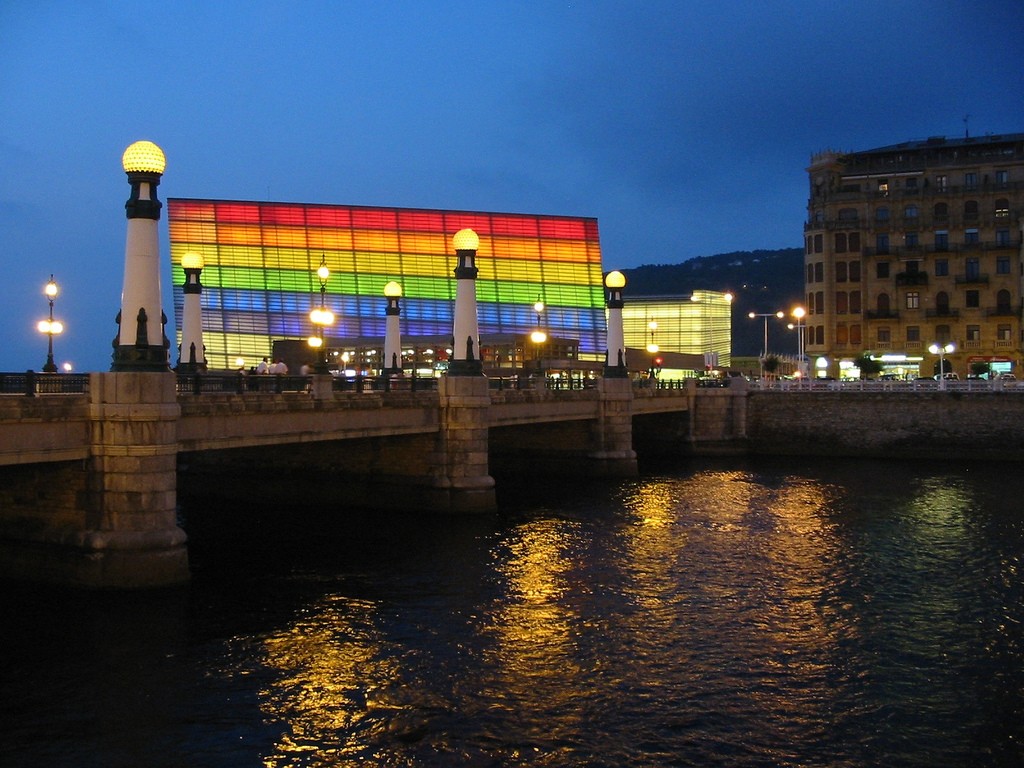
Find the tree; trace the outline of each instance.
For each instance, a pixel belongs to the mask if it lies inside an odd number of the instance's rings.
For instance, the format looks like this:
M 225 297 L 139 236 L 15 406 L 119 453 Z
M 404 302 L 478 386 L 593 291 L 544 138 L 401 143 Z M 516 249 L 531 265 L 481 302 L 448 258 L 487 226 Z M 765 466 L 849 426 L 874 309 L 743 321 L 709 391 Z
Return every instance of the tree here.
M 882 365 L 880 361 L 873 358 L 868 353 L 864 353 L 853 362 L 860 369 L 860 376 L 862 379 L 874 377 L 882 371 Z
M 773 375 L 778 371 L 781 362 L 778 356 L 773 354 L 768 354 L 763 360 L 763 366 L 764 370 L 767 375 Z
M 971 363 L 970 369 L 971 375 L 978 377 L 986 377 L 991 378 L 991 370 L 990 363 L 986 361 L 977 361 Z

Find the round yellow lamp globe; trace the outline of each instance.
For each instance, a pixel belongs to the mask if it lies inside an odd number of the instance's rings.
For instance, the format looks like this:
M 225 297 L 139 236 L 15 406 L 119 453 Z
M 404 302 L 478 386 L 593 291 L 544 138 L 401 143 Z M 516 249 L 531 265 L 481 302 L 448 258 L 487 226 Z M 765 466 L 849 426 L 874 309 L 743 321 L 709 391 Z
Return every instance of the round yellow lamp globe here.
M 204 265 L 203 257 L 198 253 L 190 251 L 184 254 L 181 259 L 181 265 L 183 269 L 202 269 Z
M 137 141 L 129 146 L 124 152 L 122 158 L 122 165 L 125 173 L 140 172 L 162 174 L 166 166 L 166 161 L 164 153 L 155 143 L 148 141 Z
M 477 250 L 479 246 L 479 238 L 473 229 L 467 228 L 458 231 L 453 237 L 452 243 L 456 250 Z

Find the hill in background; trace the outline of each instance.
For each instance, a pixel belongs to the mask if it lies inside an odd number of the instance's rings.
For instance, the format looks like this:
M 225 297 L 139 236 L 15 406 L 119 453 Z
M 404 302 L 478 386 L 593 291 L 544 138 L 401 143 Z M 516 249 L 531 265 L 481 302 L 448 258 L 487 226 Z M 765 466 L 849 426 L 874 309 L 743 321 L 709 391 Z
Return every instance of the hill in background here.
M 804 302 L 803 248 L 773 250 L 742 251 L 694 258 L 677 264 L 648 265 L 622 270 L 627 279 L 626 302 L 629 296 L 657 296 L 688 295 L 694 290 L 728 291 L 734 295 L 732 310 L 732 354 L 738 356 L 758 356 L 763 344 L 764 318 L 749 319 L 748 312 L 767 313 L 782 310 L 788 314 L 792 308 Z M 784 328 L 788 318 L 777 321 L 769 319 L 769 345 L 773 351 L 797 353 L 796 338 Z M 791 334 L 791 338 L 779 334 Z

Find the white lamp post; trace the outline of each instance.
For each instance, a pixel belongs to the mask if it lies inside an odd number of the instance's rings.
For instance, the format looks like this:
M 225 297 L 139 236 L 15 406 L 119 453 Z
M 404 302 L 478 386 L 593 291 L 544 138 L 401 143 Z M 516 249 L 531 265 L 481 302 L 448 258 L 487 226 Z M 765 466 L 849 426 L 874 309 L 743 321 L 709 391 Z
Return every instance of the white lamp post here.
M 629 378 L 625 358 L 624 335 L 622 312 L 623 305 L 622 290 L 626 283 L 625 276 L 617 270 L 608 273 L 605 277 L 604 283 L 606 288 L 606 306 L 608 311 L 607 332 L 607 345 L 604 369 L 604 376 L 608 378 Z
M 452 245 L 457 255 L 457 265 L 454 271 L 456 282 L 456 294 L 453 329 L 453 347 L 447 373 L 454 376 L 480 376 L 483 371 L 479 350 L 479 330 L 475 281 L 478 275 L 476 263 L 477 252 L 479 248 L 479 237 L 473 229 L 467 228 L 457 231 L 452 238 Z
M 798 365 L 799 379 L 798 383 L 802 381 L 806 374 L 804 354 L 804 334 L 805 324 L 804 319 L 807 311 L 801 306 L 798 306 L 792 310 L 791 314 L 796 320 L 795 326 L 798 336 Z
M 945 344 L 933 343 L 928 347 L 930 353 L 939 355 L 940 360 L 939 371 L 939 390 L 946 390 L 946 373 L 944 363 L 945 354 L 950 354 L 954 352 L 956 348 L 954 344 L 950 342 Z
M 387 301 L 384 352 L 384 358 L 381 368 L 382 375 L 400 375 L 403 371 L 401 360 L 400 317 L 400 299 L 402 295 L 402 286 L 395 281 L 389 281 L 384 288 L 384 294 Z

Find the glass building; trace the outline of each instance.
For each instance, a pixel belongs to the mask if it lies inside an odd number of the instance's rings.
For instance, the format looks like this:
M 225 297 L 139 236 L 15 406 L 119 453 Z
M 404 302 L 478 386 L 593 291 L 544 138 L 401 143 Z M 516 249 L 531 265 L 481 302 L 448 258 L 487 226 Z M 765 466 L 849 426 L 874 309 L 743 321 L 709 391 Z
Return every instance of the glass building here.
M 402 286 L 401 332 L 403 337 L 448 338 L 452 335 L 456 260 L 450 237 L 461 228 L 474 228 L 480 239 L 476 288 L 482 349 L 491 338 L 527 334 L 538 326 L 534 302 L 544 302 L 543 323 L 549 336 L 577 340 L 580 359 L 602 359 L 606 344 L 601 255 L 596 218 L 457 211 L 194 199 L 167 200 L 176 327 L 182 328 L 184 274 L 180 260 L 187 251 L 201 254 L 203 340 L 210 369 L 232 369 L 273 355 L 273 341 L 307 338 L 314 331 L 308 313 L 321 302 L 317 269 L 324 258 L 331 273 L 326 286 L 326 305 L 335 315 L 334 324 L 325 330 L 326 344 L 333 339 L 381 339 L 385 336 L 385 284 L 393 280 Z
M 731 294 L 697 289 L 688 296 L 627 296 L 623 310 L 623 330 L 626 348 L 643 350 L 654 343 L 661 352 L 671 352 L 702 356 L 706 365 L 724 367 L 731 366 Z M 645 364 L 642 355 L 640 368 Z

